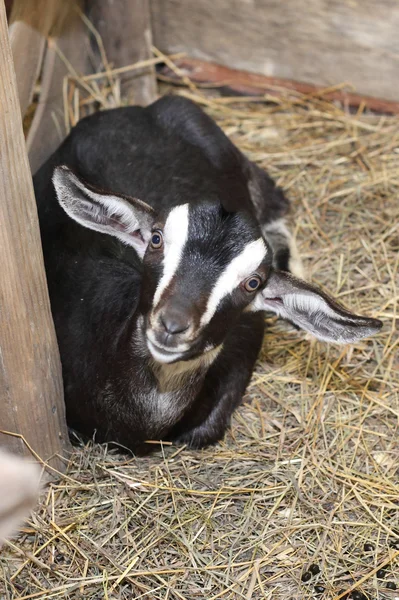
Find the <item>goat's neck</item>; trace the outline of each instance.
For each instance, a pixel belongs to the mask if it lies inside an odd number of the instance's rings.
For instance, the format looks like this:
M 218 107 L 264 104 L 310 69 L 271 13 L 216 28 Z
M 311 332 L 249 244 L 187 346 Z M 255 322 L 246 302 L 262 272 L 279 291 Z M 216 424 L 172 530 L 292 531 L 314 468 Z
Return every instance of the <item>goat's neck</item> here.
M 204 377 L 208 369 L 222 349 L 222 345 L 210 351 L 205 353 L 194 359 L 186 361 L 180 361 L 170 364 L 163 364 L 151 359 L 150 366 L 158 382 L 160 392 L 172 392 L 177 391 L 188 384 L 191 378 L 193 382 Z
M 152 356 L 147 346 L 145 339 L 145 335 L 143 326 L 144 320 L 141 315 L 137 320 L 135 331 L 133 337 L 134 348 L 146 362 L 157 382 L 157 386 L 160 393 L 177 392 L 192 381 L 193 383 L 204 377 L 209 367 L 214 361 L 222 349 L 222 345 L 218 346 L 207 352 L 202 353 L 201 355 L 191 360 L 177 362 L 169 364 L 157 362 Z

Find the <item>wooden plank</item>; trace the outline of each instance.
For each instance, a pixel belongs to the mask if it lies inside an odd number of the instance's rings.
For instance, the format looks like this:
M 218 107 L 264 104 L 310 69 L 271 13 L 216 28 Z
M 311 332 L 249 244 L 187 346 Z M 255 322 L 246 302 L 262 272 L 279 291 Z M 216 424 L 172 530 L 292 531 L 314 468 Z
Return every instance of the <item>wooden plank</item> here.
M 393 114 L 399 114 L 399 102 L 389 101 L 362 95 L 350 93 L 338 89 L 332 90 L 322 88 L 309 84 L 251 73 L 192 58 L 178 58 L 172 61 L 182 75 L 178 76 L 177 72 L 166 66 L 161 69 L 158 75 L 162 80 L 184 83 L 183 78 L 188 77 L 190 81 L 199 84 L 203 83 L 214 84 L 222 88 L 226 88 L 234 93 L 253 96 L 262 96 L 266 94 L 270 96 L 281 96 L 281 89 L 290 90 L 294 92 L 331 101 L 337 100 L 346 106 L 357 108 L 361 106 L 380 113 Z
M 82 20 L 79 10 L 82 5 L 81 0 L 69 0 L 68 4 L 63 2 L 63 12 L 56 21 L 56 29 L 51 31 L 44 59 L 41 80 L 40 101 L 35 113 L 27 138 L 27 147 L 32 173 L 36 172 L 63 140 L 67 133 L 64 115 L 64 104 L 63 89 L 64 79 L 69 73 L 71 69 L 79 75 L 89 72 L 89 32 Z
M 0 199 L 0 254 L 1 258 L 0 299 L 0 445 L 5 445 L 21 453 L 27 450 L 20 438 L 9 436 L 8 432 L 22 435 L 35 452 L 47 461 L 56 453 L 63 454 L 68 447 L 60 361 L 47 290 L 35 200 L 23 133 L 21 116 L 4 4 L 1 0 L 0 5 L 0 107 Z M 50 464 L 63 469 L 63 462 L 55 456 Z
M 13 0 L 5 0 L 5 4 L 6 12 L 7 19 L 9 19 L 11 13 L 13 2 Z
M 319 86 L 327 87 L 346 81 L 353 85 L 358 93 L 391 100 L 399 100 L 399 80 L 397 76 L 399 65 L 399 3 L 395 0 L 291 0 L 200 0 L 191 3 L 184 0 L 151 0 L 153 36 L 155 45 L 164 52 L 185 52 L 192 57 L 263 75 L 310 83 Z
M 34 88 L 39 75 L 46 43 L 46 38 L 60 10 L 62 0 L 14 0 L 10 17 L 9 34 L 16 74 L 18 92 L 22 115 L 24 115 L 32 100 Z
M 150 18 L 149 0 L 102 0 L 93 0 L 89 7 L 88 15 L 99 34 L 103 44 L 107 61 L 115 68 L 123 67 L 151 57 L 152 36 Z M 127 96 L 129 102 L 145 106 L 156 100 L 156 81 L 154 67 L 149 67 L 124 74 L 121 79 L 122 87 L 122 93 Z M 104 58 L 98 52 L 98 61 L 104 63 Z

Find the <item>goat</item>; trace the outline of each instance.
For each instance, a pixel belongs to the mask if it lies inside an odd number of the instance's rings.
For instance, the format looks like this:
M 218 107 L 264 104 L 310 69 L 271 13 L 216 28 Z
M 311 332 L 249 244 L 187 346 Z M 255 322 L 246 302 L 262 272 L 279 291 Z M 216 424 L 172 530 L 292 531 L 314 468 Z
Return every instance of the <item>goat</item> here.
M 271 311 L 323 340 L 344 343 L 353 342 L 380 330 L 381 321 L 352 314 L 323 292 L 299 278 L 301 267 L 294 242 L 283 220 L 289 201 L 266 173 L 246 158 L 230 141 L 213 120 L 194 104 L 180 97 L 165 96 L 148 107 L 129 107 L 100 112 L 81 120 L 34 178 L 49 291 L 62 362 L 68 426 L 99 441 L 115 442 L 139 453 L 144 451 L 146 439 L 163 439 L 199 448 L 222 438 L 235 408 L 240 404 L 261 347 L 264 331 L 264 311 Z

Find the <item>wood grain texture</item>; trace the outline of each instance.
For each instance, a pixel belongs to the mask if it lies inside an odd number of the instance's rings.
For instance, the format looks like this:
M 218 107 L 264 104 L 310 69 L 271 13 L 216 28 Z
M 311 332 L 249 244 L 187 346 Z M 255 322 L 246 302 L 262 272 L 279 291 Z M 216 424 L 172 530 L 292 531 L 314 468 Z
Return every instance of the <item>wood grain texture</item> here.
M 47 41 L 47 46 L 42 69 L 41 82 L 40 101 L 35 113 L 27 138 L 27 147 L 32 174 L 42 165 L 64 139 L 67 133 L 65 125 L 63 87 L 64 79 L 69 73 L 70 68 L 79 75 L 89 73 L 89 33 L 81 18 L 78 8 L 84 4 L 79 0 L 70 0 L 60 6 L 60 11 L 55 21 L 56 26 L 51 31 Z
M 138 61 L 151 58 L 152 34 L 151 30 L 149 0 L 92 0 L 88 8 L 88 15 L 101 37 L 108 62 L 115 68 L 133 64 Z M 156 81 L 154 67 L 149 67 L 131 73 L 127 73 L 121 77 L 123 95 L 127 96 L 130 103 L 142 105 L 148 105 L 156 99 Z M 101 57 L 97 56 L 100 64 Z
M 59 17 L 62 0 L 14 0 L 9 22 L 9 35 L 13 56 L 17 82 L 18 92 L 22 115 L 24 115 L 32 100 L 34 88 L 40 72 L 47 37 L 55 19 Z
M 5 4 L 6 12 L 7 19 L 9 19 L 12 8 L 13 2 L 13 0 L 5 0 Z
M 66 426 L 60 361 L 47 290 L 35 200 L 23 133 L 21 116 L 11 50 L 9 42 L 4 1 L 0 0 L 0 245 L 1 268 L 0 287 L 0 430 L 20 434 L 43 459 L 48 460 L 56 453 L 63 454 L 68 447 L 68 439 Z M 0 445 L 5 445 L 21 453 L 27 450 L 21 440 L 0 432 Z M 58 468 L 63 468 L 63 462 L 55 457 L 51 464 Z
M 46 42 L 45 38 L 37 30 L 30 28 L 24 21 L 18 21 L 10 24 L 10 40 L 12 49 L 17 80 L 18 95 L 20 102 L 20 109 L 23 116 L 32 100 L 35 85 L 38 79 Z
M 304 83 L 261 75 L 238 70 L 198 59 L 188 58 L 178 58 L 173 61 L 175 65 L 183 75 L 188 77 L 193 83 L 211 83 L 236 93 L 245 95 L 260 96 L 264 95 L 281 97 L 281 88 L 309 96 L 331 101 L 337 100 L 344 105 L 357 108 L 362 106 L 376 112 L 390 114 L 399 114 L 399 102 L 384 100 L 368 96 L 350 93 L 338 89 L 330 90 Z M 161 79 L 173 82 L 183 82 L 183 78 L 165 64 L 158 74 Z
M 302 0 L 196 0 L 151 0 L 153 36 L 155 45 L 165 52 L 186 52 L 189 56 L 268 76 L 290 79 L 327 87 L 345 81 L 353 85 L 358 93 L 393 100 L 399 100 L 399 79 L 397 75 L 399 67 L 399 3 L 394 0 Z

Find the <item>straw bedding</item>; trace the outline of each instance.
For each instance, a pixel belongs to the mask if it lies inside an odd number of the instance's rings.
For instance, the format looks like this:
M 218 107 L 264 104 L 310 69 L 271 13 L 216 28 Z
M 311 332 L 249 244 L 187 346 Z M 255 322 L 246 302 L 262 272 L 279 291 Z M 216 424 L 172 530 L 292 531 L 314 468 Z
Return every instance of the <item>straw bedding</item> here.
M 223 443 L 200 452 L 158 444 L 152 457 L 129 457 L 95 444 L 74 448 L 65 477 L 55 478 L 21 535 L 7 545 L 0 557 L 0 599 L 135 599 L 189 600 L 342 598 L 352 590 L 352 598 L 395 599 L 399 597 L 399 561 L 399 346 L 397 311 L 399 292 L 399 118 L 348 112 L 322 98 L 285 95 L 264 101 L 223 97 L 191 86 L 177 91 L 199 101 L 232 139 L 253 160 L 269 171 L 292 199 L 292 224 L 309 278 L 329 290 L 355 311 L 384 320 L 382 333 L 353 347 L 335 347 L 313 341 L 281 321 L 270 319 L 263 348 L 246 397 Z M 73 102 L 65 113 L 72 122 L 77 119 L 76 108 L 90 106 L 90 90 L 71 80 Z M 113 81 L 97 82 L 94 102 L 108 106 L 114 104 Z

